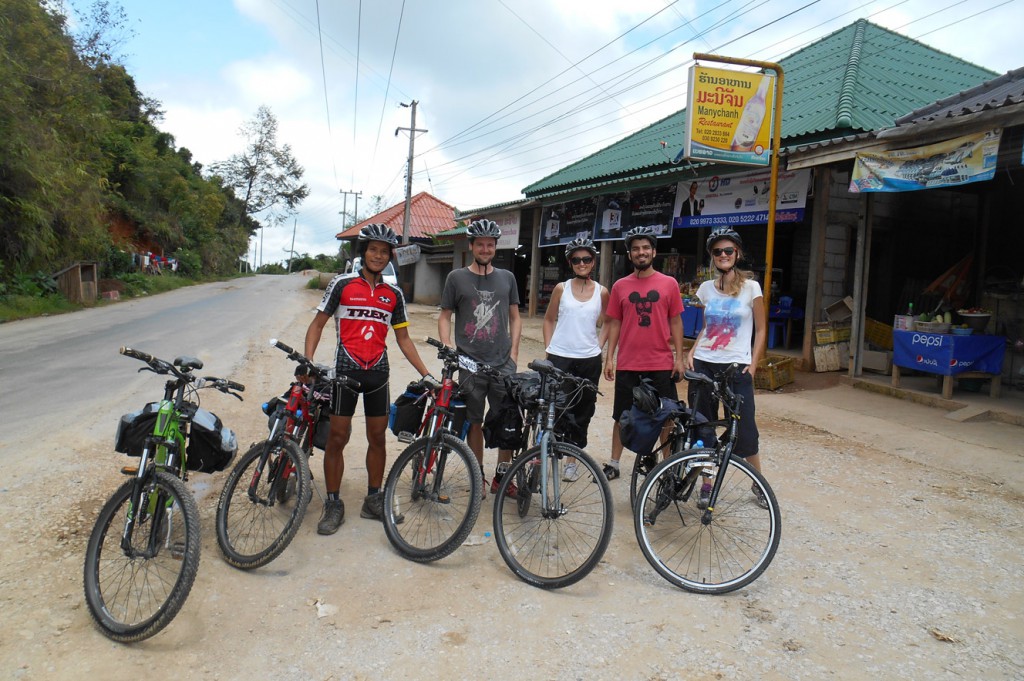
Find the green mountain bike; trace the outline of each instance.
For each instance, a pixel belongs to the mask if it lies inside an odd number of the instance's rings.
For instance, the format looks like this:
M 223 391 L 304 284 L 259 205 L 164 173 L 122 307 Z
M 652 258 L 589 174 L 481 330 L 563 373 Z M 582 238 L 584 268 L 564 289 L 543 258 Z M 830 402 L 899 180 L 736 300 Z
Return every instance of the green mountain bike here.
M 170 362 L 124 346 L 119 353 L 146 363 L 144 370 L 168 376 L 163 398 L 121 418 L 114 450 L 141 458 L 137 466 L 122 467 L 122 473 L 131 476 L 102 507 L 88 542 L 84 567 L 84 592 L 90 614 L 105 636 L 120 642 L 132 642 L 151 637 L 166 627 L 182 607 L 196 577 L 200 556 L 200 524 L 197 504 L 185 484 L 191 471 L 210 472 L 225 469 L 238 449 L 233 432 L 221 426 L 219 418 L 198 406 L 198 389 L 210 387 L 242 399 L 238 394 L 245 386 L 222 378 L 194 376 L 193 371 L 204 367 L 199 359 L 183 356 Z

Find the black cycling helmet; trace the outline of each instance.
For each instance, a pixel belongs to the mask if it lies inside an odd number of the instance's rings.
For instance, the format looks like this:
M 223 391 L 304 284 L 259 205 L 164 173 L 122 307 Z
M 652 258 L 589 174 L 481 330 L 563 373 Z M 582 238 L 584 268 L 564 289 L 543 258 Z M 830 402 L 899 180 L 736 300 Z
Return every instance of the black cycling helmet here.
M 467 229 L 467 238 L 472 242 L 475 238 L 482 237 L 490 237 L 496 239 L 501 238 L 501 231 L 498 225 L 495 221 L 487 219 L 480 219 L 472 222 Z
M 585 237 L 579 237 L 566 244 L 565 255 L 567 260 L 573 252 L 577 250 L 588 250 L 593 256 L 597 257 L 597 250 L 592 239 Z
M 372 223 L 363 227 L 360 231 L 358 237 L 358 242 L 380 241 L 388 244 L 393 248 L 397 246 L 399 242 L 398 238 L 394 231 L 385 224 L 379 223 Z
M 653 228 L 646 226 L 638 226 L 626 232 L 624 236 L 624 240 L 627 250 L 630 250 L 632 241 L 638 238 L 644 238 L 648 239 L 652 247 L 656 247 L 656 242 L 657 238 Z
M 661 408 L 661 399 L 651 380 L 645 377 L 641 379 L 640 383 L 632 389 L 633 403 L 638 409 L 650 415 L 654 414 Z
M 743 244 L 741 237 L 732 227 L 726 226 L 714 229 L 708 237 L 706 243 L 706 251 L 710 254 L 713 247 L 716 242 L 723 239 L 727 239 L 733 242 L 742 250 Z

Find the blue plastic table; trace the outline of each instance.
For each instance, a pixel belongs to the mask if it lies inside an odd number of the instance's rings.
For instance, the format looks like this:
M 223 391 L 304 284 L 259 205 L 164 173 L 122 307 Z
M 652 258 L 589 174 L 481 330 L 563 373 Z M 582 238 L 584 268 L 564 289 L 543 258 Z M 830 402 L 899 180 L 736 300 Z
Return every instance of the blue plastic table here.
M 892 386 L 898 387 L 900 379 L 900 366 L 943 376 L 942 397 L 949 400 L 952 396 L 953 378 L 991 378 L 991 397 L 999 397 L 1003 360 L 1007 341 L 1004 336 L 982 335 L 959 336 L 950 334 L 936 334 L 913 331 L 893 330 L 894 345 Z

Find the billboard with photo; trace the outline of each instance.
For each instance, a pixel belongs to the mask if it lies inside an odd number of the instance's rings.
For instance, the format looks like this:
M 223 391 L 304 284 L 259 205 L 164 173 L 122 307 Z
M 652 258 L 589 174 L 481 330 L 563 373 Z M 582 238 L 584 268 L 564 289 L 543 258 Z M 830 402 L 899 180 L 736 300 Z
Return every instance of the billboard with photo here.
M 753 224 L 764 224 L 768 222 L 770 171 L 765 170 L 681 181 L 677 190 L 672 228 L 711 227 L 726 225 L 735 226 Z M 803 220 L 810 183 L 810 169 L 792 171 L 779 171 L 776 206 L 776 223 L 798 222 Z
M 687 115 L 683 153 L 686 158 L 709 162 L 764 166 L 770 162 L 770 145 L 774 108 L 775 76 L 695 65 L 690 68 Z

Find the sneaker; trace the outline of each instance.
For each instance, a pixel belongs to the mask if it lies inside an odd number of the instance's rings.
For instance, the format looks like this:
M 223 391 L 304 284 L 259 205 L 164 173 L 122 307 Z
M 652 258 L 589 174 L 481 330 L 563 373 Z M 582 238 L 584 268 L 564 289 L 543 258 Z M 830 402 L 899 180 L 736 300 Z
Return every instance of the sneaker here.
M 518 487 L 511 481 L 507 487 L 506 496 L 513 499 L 517 497 Z M 497 494 L 502 481 L 502 477 L 495 476 L 491 483 L 491 494 Z
M 345 510 L 343 500 L 340 499 L 336 501 L 330 500 L 325 501 L 323 512 L 317 528 L 318 533 L 322 535 L 330 535 L 335 533 L 343 523 Z
M 384 499 L 384 495 L 381 491 L 375 494 L 370 494 L 365 497 L 360 513 L 360 518 L 378 520 L 383 522 L 384 508 L 383 510 Z M 404 520 L 404 514 L 399 514 L 394 520 L 395 524 L 401 524 Z
M 562 480 L 568 482 L 576 482 L 579 478 L 578 465 L 576 461 L 570 461 L 564 468 Z
M 712 485 L 709 483 L 703 483 L 700 490 L 696 505 L 698 509 L 703 510 L 708 509 Z
M 620 469 L 610 464 L 605 464 L 602 470 L 607 480 L 610 481 L 614 480 L 620 477 Z
M 755 482 L 752 486 L 751 490 L 755 497 L 756 502 L 759 507 L 765 510 L 769 510 L 769 504 L 767 499 L 759 486 Z

